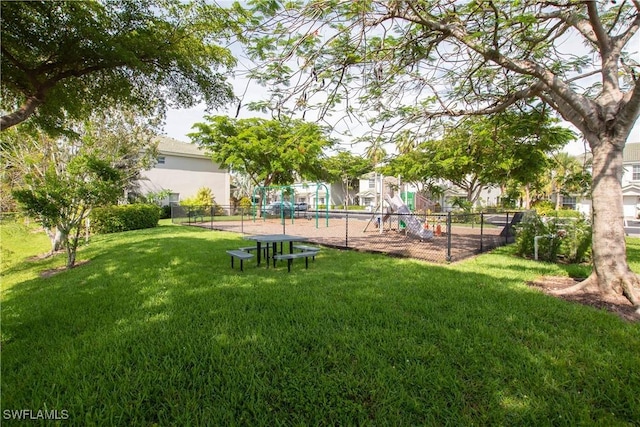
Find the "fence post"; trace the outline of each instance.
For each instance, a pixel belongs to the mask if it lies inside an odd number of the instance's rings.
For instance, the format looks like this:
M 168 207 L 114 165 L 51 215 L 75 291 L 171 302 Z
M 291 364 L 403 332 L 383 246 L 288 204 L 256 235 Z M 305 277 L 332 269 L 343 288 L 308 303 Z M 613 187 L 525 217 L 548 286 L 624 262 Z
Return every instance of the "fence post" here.
M 508 242 L 510 230 L 509 217 L 509 212 L 506 212 L 506 216 L 505 233 L 505 245 L 506 245 L 510 242 Z
M 446 258 L 447 262 L 451 262 L 452 257 L 451 254 L 451 238 L 452 222 L 452 218 L 450 210 L 447 214 L 447 256 Z
M 484 218 L 484 212 L 481 212 L 480 215 L 480 251 L 482 254 L 483 250 L 483 242 L 484 236 L 483 237 Z
M 347 208 L 345 216 L 345 247 L 349 248 L 348 247 L 348 234 L 349 216 L 349 211 Z

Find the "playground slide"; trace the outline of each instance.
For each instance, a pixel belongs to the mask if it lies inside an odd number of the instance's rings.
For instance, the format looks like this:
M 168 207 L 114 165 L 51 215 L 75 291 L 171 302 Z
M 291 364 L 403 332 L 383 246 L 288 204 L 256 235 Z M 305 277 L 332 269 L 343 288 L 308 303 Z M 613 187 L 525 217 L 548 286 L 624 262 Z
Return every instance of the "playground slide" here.
M 411 214 L 410 210 L 398 195 L 396 195 L 392 198 L 386 194 L 385 199 L 389 204 L 394 212 L 403 215 L 402 220 L 406 225 L 406 230 L 409 235 L 425 240 L 433 238 L 434 234 L 432 230 L 425 230 L 422 223 L 415 215 Z

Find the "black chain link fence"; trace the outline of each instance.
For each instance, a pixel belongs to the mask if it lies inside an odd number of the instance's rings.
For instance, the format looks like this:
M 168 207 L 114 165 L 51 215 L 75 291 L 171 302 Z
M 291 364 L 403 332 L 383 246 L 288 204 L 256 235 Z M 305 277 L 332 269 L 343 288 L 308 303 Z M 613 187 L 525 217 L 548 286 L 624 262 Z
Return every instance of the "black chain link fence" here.
M 515 241 L 515 225 L 521 220 L 523 212 L 517 211 L 498 213 L 438 213 L 406 214 L 396 213 L 384 214 L 361 211 L 339 210 L 298 211 L 294 210 L 270 211 L 262 214 L 254 209 L 245 209 L 226 206 L 172 206 L 172 223 L 204 227 L 213 230 L 236 232 L 248 235 L 265 234 L 287 234 L 304 236 L 311 242 L 330 247 L 384 253 L 395 256 L 413 258 L 442 263 L 458 261 Z

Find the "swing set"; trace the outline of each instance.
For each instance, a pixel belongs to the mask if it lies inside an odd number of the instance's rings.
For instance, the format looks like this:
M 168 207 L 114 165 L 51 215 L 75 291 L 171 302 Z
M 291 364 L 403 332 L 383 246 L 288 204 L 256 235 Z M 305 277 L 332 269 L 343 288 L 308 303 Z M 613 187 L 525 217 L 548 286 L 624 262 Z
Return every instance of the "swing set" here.
M 282 226 L 287 218 L 290 217 L 292 225 L 294 222 L 295 203 L 290 201 L 295 199 L 295 188 L 290 185 L 284 185 L 282 186 L 259 186 L 253 189 L 252 200 L 256 200 L 257 193 L 260 195 L 260 204 L 259 208 L 261 213 L 267 213 L 267 193 L 275 191 L 280 193 L 280 200 L 279 213 Z M 319 229 L 320 210 L 317 203 L 320 188 L 324 186 L 325 192 L 325 200 L 328 201 L 329 197 L 328 187 L 323 183 L 315 183 L 316 187 L 316 191 L 315 226 Z M 328 202 L 325 205 L 325 219 L 326 227 L 329 227 L 329 215 Z M 257 221 L 257 209 L 253 209 L 253 221 Z M 289 200 L 289 206 L 285 206 L 285 195 Z M 263 221 L 266 221 L 266 215 L 262 214 Z M 288 215 L 284 215 L 286 210 L 290 211 Z M 305 217 L 310 219 L 305 213 Z

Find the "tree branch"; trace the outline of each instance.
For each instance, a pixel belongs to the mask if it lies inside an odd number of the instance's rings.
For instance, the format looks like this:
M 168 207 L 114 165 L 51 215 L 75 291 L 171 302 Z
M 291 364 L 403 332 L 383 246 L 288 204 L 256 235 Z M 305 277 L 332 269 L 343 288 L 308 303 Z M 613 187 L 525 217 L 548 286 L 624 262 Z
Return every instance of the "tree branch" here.
M 42 104 L 42 100 L 34 96 L 29 96 L 26 100 L 18 110 L 10 114 L 4 115 L 0 118 L 0 131 L 3 131 L 22 122 L 34 113 L 35 109 Z
M 594 0 L 593 2 L 587 2 L 587 11 L 589 16 L 589 20 L 592 29 L 595 34 L 596 41 L 598 45 L 602 57 L 605 57 L 609 55 L 611 48 L 611 41 L 609 36 L 606 32 L 603 26 L 598 13 L 597 4 Z

